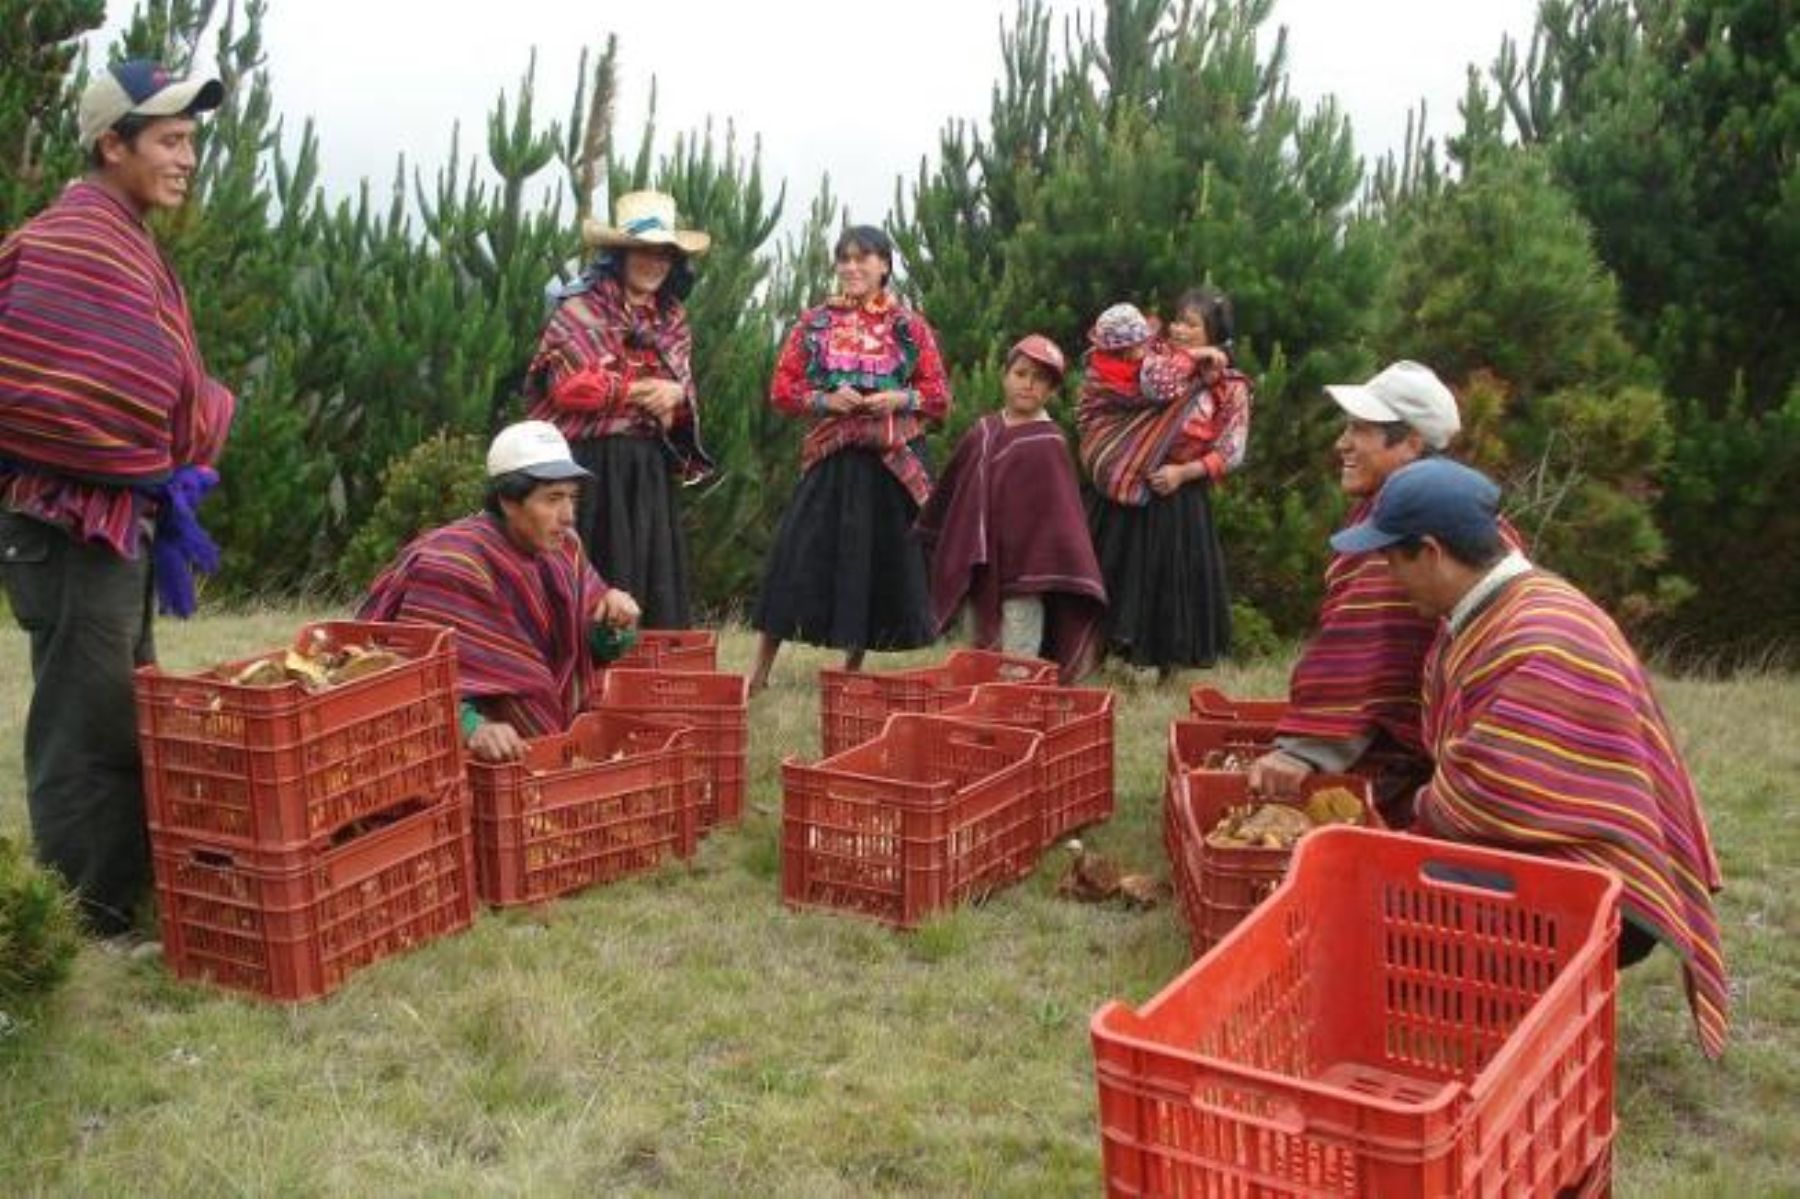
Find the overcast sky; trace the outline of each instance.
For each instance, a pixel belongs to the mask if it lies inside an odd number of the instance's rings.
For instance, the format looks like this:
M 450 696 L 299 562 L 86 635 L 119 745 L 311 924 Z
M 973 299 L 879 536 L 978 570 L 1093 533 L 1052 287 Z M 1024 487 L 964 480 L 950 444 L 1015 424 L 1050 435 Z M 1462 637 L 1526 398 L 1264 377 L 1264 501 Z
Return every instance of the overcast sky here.
M 264 36 L 278 111 L 293 125 L 312 115 L 320 133 L 325 185 L 335 194 L 368 176 L 384 197 L 398 153 L 429 169 L 445 160 L 453 120 L 462 120 L 464 153 L 481 146 L 487 113 L 503 87 L 512 95 L 535 47 L 540 121 L 564 120 L 572 101 L 580 50 L 618 34 L 622 70 L 615 129 L 635 147 L 653 76 L 658 84 L 659 127 L 664 134 L 730 119 L 744 140 L 760 135 L 768 175 L 789 180 L 789 217 L 803 213 L 826 170 L 855 221 L 879 222 L 892 204 L 896 175 L 912 178 L 949 118 L 986 119 L 992 83 L 1000 71 L 998 25 L 1016 11 L 1014 0 L 633 0 L 510 0 L 502 4 L 455 0 L 270 0 Z M 1369 161 L 1402 143 L 1407 110 L 1425 97 L 1434 136 L 1454 130 L 1468 63 L 1489 64 L 1504 33 L 1528 37 L 1536 0 L 1277 0 L 1274 20 L 1289 27 L 1290 85 L 1304 103 L 1334 93 L 1351 117 L 1359 150 Z M 109 2 L 109 32 L 125 21 L 130 3 Z M 1051 6 L 1059 16 L 1093 9 L 1095 4 L 1059 0 Z

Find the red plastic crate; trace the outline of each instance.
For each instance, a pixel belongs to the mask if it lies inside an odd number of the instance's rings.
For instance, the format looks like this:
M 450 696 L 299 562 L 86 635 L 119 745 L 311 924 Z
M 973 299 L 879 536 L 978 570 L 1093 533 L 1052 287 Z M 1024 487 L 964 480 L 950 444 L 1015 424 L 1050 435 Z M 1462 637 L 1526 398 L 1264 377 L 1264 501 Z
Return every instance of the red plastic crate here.
M 1284 699 L 1243 699 L 1231 697 L 1213 687 L 1203 684 L 1197 684 L 1191 688 L 1189 698 L 1190 714 L 1194 717 L 1272 725 L 1277 724 L 1287 714 L 1288 702 Z
M 636 643 L 609 666 L 618 669 L 651 669 L 708 673 L 717 672 L 717 633 L 711 630 L 638 630 Z
M 411 808 L 394 822 L 334 845 L 283 850 L 249 849 L 155 829 L 151 838 L 165 959 L 175 976 L 292 1003 L 331 994 L 355 970 L 470 926 L 476 909 L 467 784 L 459 779 L 449 784 L 433 805 Z
M 819 675 L 821 756 L 830 757 L 881 735 L 889 716 L 899 712 L 934 713 L 968 702 L 976 685 L 997 682 L 1054 684 L 1057 679 L 1057 665 L 1040 659 L 980 650 L 956 650 L 937 665 L 890 672 L 866 672 L 822 668 Z
M 1274 725 L 1270 723 L 1209 718 L 1190 718 L 1172 721 L 1165 781 L 1171 781 L 1182 771 L 1197 769 L 1246 769 L 1249 761 L 1273 748 Z
M 588 887 L 651 871 L 669 860 L 691 858 L 697 842 L 697 810 L 703 778 L 694 732 L 603 711 L 579 716 L 566 733 L 533 739 L 522 762 L 494 764 L 471 761 L 468 770 L 473 801 L 475 850 L 480 898 L 497 906 L 540 902 Z
M 745 784 L 748 735 L 748 682 L 743 676 L 726 673 L 613 669 L 606 672 L 597 709 L 633 716 L 671 727 L 690 727 L 698 734 L 698 756 L 705 768 L 698 811 L 698 831 L 703 834 L 720 824 L 737 824 L 741 819 Z
M 237 685 L 211 676 L 176 676 L 149 665 L 136 671 L 135 689 L 148 821 L 155 827 L 223 843 L 270 848 L 316 844 L 351 822 L 406 800 L 435 797 L 448 782 L 462 778 L 462 745 L 458 728 L 453 635 L 448 629 L 420 625 L 344 622 L 307 625 L 297 635 L 295 645 L 354 643 L 393 651 L 406 660 L 388 669 L 312 695 L 297 683 L 265 688 Z
M 1293 850 L 1252 847 L 1220 847 L 1207 844 L 1205 837 L 1232 807 L 1252 802 L 1245 774 L 1198 770 L 1176 776 L 1171 803 L 1183 865 L 1193 885 L 1192 896 L 1177 891 L 1196 957 L 1218 942 L 1273 892 L 1288 872 Z M 1337 787 L 1353 792 L 1363 804 L 1365 828 L 1383 828 L 1368 780 L 1356 776 L 1313 774 L 1304 780 L 1297 806 L 1316 791 Z
M 1023 729 L 974 724 L 940 716 L 904 713 L 891 717 L 882 736 L 810 766 L 791 758 L 783 762 L 782 876 L 784 901 L 793 906 L 826 908 L 862 914 L 901 928 L 913 928 L 930 914 L 985 895 L 1029 873 L 1038 859 L 1040 819 L 1036 788 L 1042 735 Z
M 1619 882 L 1605 870 L 1374 831 L 1332 827 L 1312 834 L 1300 847 L 1292 874 L 1263 907 L 1138 1011 L 1109 1002 L 1092 1019 L 1105 1184 L 1110 1195 L 1363 1196 L 1396 1199 L 1430 1196 L 1549 1196 L 1582 1183 L 1606 1158 L 1614 1132 L 1614 1021 Z
M 1047 847 L 1072 830 L 1109 819 L 1114 809 L 1114 696 L 1107 690 L 1009 684 L 979 684 L 967 703 L 943 710 L 944 716 L 1031 729 L 1043 734 L 1039 788 L 1043 821 L 1039 844 Z

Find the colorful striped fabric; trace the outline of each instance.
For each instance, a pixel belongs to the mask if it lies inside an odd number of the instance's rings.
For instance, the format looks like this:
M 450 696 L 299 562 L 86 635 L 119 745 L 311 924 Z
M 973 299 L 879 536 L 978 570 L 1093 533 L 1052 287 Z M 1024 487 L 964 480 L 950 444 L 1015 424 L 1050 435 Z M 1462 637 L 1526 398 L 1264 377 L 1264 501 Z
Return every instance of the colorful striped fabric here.
M 222 448 L 234 405 L 233 396 L 205 373 L 182 288 L 144 225 L 131 210 L 96 184 L 83 181 L 71 185 L 52 205 L 0 244 L 0 463 L 7 477 L 0 498 L 8 507 L 104 542 L 126 557 L 135 555 L 143 500 L 130 489 L 161 483 L 177 466 L 210 464 Z
M 948 379 L 931 328 L 921 315 L 899 304 L 884 292 L 861 306 L 837 298 L 803 312 L 783 345 L 771 385 L 770 406 L 787 415 L 815 418 L 802 443 L 803 471 L 846 448 L 877 450 L 888 470 L 905 486 L 917 505 L 926 502 L 932 480 L 911 444 L 947 416 L 951 401 Z M 866 415 L 828 414 L 818 408 L 823 396 L 845 385 L 865 394 L 910 388 L 917 398 L 913 411 Z
M 1189 387 L 1173 362 L 1154 355 L 1122 379 L 1117 356 L 1090 351 L 1076 418 L 1080 459 L 1099 495 L 1117 504 L 1136 506 L 1147 505 L 1152 495 L 1148 480 L 1149 473 L 1166 462 L 1186 422 L 1195 414 L 1203 390 Z
M 1703 1050 L 1713 1058 L 1722 1053 L 1728 1029 L 1728 987 L 1712 894 L 1720 888 L 1720 875 L 1699 801 L 1643 667 L 1612 620 L 1593 602 L 1561 578 L 1534 570 L 1507 583 L 1454 637 L 1443 633 L 1426 664 L 1424 730 L 1437 769 L 1417 802 L 1421 831 L 1605 867 L 1622 877 L 1625 914 L 1680 955 L 1685 967 L 1688 997 Z
M 484 512 L 424 534 L 411 543 L 374 583 L 357 616 L 362 620 L 414 621 L 455 629 L 459 695 L 482 702 L 483 715 L 512 724 L 521 735 L 529 737 L 564 731 L 581 711 L 594 685 L 587 635 L 594 609 L 607 587 L 586 560 L 575 537 L 566 538 L 560 553 L 535 555 L 515 547 L 496 518 Z
M 648 308 L 629 304 L 622 283 L 610 274 L 602 274 L 587 288 L 562 300 L 549 320 L 528 371 L 529 416 L 554 423 L 571 442 L 623 435 L 667 440 L 680 475 L 688 482 L 710 475 L 714 465 L 699 444 L 699 406 L 691 367 L 692 337 L 684 306 L 672 297 L 661 296 Z M 685 400 L 667 433 L 657 420 L 625 398 L 630 384 L 638 379 L 666 379 L 682 384 Z
M 1278 726 L 1279 735 L 1346 741 L 1387 733 L 1398 746 L 1421 754 L 1421 673 L 1440 622 L 1417 611 L 1380 554 L 1334 555 L 1327 567 L 1319 625 L 1291 672 L 1288 711 Z M 1373 501 L 1365 498 L 1349 515 L 1346 525 L 1365 519 Z

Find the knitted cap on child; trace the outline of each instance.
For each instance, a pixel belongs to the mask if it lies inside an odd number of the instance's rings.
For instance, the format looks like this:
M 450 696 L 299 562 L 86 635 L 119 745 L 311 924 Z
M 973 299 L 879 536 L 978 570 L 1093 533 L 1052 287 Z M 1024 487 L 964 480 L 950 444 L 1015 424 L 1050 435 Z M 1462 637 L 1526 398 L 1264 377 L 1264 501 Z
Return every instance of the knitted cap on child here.
M 1105 351 L 1123 350 L 1140 344 L 1150 339 L 1151 330 L 1145 317 L 1137 307 L 1127 302 L 1111 306 L 1101 314 L 1090 334 L 1090 339 L 1096 348 Z

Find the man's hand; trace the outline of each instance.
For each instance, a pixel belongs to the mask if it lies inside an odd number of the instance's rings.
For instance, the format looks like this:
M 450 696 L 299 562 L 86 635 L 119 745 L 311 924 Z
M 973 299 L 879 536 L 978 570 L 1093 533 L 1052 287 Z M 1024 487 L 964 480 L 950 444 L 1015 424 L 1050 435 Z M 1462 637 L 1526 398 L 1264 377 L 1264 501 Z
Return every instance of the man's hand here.
M 1248 773 L 1248 788 L 1251 794 L 1271 798 L 1297 798 L 1305 781 L 1313 772 L 1313 767 L 1303 760 L 1277 749 L 1262 756 L 1252 763 Z
M 466 745 L 469 751 L 477 760 L 494 763 L 522 760 L 525 752 L 525 741 L 510 723 L 491 721 L 481 724 L 470 736 Z
M 634 626 L 642 616 L 640 606 L 629 593 L 619 588 L 609 588 L 594 607 L 593 620 L 614 627 Z

